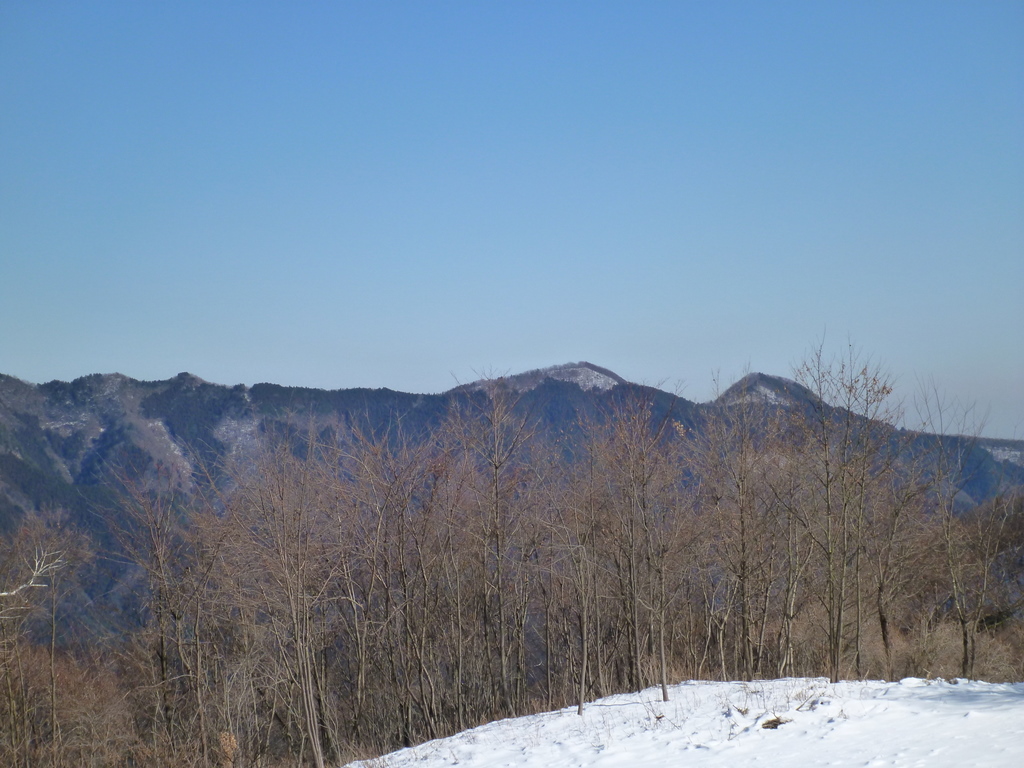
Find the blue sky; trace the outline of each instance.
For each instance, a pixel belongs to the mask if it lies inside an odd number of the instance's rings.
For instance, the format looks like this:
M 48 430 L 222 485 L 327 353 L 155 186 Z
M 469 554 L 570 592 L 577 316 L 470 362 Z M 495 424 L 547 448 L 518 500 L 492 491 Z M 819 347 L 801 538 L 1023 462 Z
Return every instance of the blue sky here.
M 850 340 L 893 371 L 908 398 L 923 379 L 989 413 L 988 435 L 1024 437 L 1024 2 L 624 2 L 50 3 L 0 2 L 0 371 L 34 382 L 112 371 L 151 380 L 189 371 L 211 381 L 441 391 L 484 372 L 513 372 L 584 358 L 636 381 L 677 386 L 692 400 L 710 396 L 713 370 L 727 383 L 748 368 L 786 376 L 816 342 L 839 350 Z

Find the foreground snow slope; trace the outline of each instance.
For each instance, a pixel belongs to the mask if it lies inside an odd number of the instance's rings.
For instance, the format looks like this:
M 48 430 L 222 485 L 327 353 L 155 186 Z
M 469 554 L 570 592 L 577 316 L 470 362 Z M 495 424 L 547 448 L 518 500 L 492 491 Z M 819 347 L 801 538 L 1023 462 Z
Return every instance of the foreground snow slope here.
M 927 766 L 931 768 L 974 766 L 1024 766 L 1024 684 L 994 684 L 977 682 L 906 679 L 897 683 L 870 681 L 829 684 L 826 679 L 785 679 L 747 683 L 688 682 L 670 688 L 670 703 L 661 703 L 659 689 L 611 697 L 589 704 L 583 717 L 576 716 L 575 708 L 491 723 L 453 736 L 352 765 L 362 768 L 434 768 L 457 765 L 467 768 L 510 766 L 525 768 L 696 766 L 706 767 L 767 766 Z

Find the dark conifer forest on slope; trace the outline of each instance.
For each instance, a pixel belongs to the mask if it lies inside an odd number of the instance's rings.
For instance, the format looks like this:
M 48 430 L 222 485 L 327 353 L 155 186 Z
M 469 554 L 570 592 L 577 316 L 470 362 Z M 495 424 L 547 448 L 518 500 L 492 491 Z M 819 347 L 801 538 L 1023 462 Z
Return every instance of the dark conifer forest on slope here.
M 115 374 L 35 385 L 0 376 L 0 761 L 5 765 L 325 766 L 448 734 L 488 720 L 585 702 L 615 692 L 694 679 L 967 677 L 994 680 L 1024 680 L 1024 442 L 972 436 L 968 414 L 933 397 L 920 404 L 926 431 L 907 430 L 888 375 L 856 355 L 828 359 L 819 350 L 786 379 L 751 373 L 707 403 L 694 403 L 584 362 L 475 382 L 435 396 L 362 389 L 327 391 L 266 385 L 227 387 L 187 375 L 146 383 Z

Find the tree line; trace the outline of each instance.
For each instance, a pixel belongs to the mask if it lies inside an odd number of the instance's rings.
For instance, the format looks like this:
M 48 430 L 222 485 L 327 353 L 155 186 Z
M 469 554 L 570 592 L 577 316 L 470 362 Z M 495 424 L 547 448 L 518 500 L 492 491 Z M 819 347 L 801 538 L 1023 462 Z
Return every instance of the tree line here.
M 828 360 L 818 350 L 795 373 L 814 396 L 803 408 L 774 407 L 770 398 L 747 392 L 690 428 L 654 408 L 648 389 L 623 387 L 608 412 L 586 421 L 571 441 L 546 438 L 500 378 L 452 408 L 444 423 L 427 435 L 405 435 L 399 421 L 379 434 L 340 425 L 266 435 L 259 448 L 196 480 L 196 491 L 185 495 L 157 469 L 117 477 L 124 521 L 120 551 L 130 564 L 124 585 L 139 606 L 138 627 L 118 638 L 70 647 L 60 644 L 59 602 L 76 591 L 97 555 L 87 538 L 63 525 L 59 513 L 34 517 L 6 543 L 0 578 L 0 763 L 13 766 L 333 766 L 505 717 L 585 703 L 610 693 L 661 686 L 689 678 L 730 680 L 823 675 L 836 679 L 952 676 L 1024 680 L 1024 631 L 1017 619 L 1024 585 L 1024 508 L 1013 490 L 968 510 L 959 499 L 970 440 L 940 438 L 925 444 L 901 428 L 888 377 L 854 355 Z M 950 414 L 932 400 L 933 425 Z

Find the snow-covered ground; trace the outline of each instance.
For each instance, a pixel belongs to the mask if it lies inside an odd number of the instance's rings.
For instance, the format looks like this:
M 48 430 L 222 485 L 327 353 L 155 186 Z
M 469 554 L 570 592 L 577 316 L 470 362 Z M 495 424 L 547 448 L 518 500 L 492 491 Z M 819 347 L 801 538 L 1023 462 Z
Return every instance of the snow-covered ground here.
M 1024 766 L 1024 684 L 995 684 L 976 682 L 909 679 L 894 683 L 872 681 L 831 684 L 825 679 L 787 679 L 752 683 L 687 682 L 670 688 L 670 702 L 662 704 L 659 689 L 611 697 L 589 704 L 583 717 L 577 716 L 575 708 L 491 723 L 454 736 L 351 765 L 363 768 L 435 768 L 458 765 L 467 768 L 564 768 L 583 766 L 602 768 L 784 766 L 925 766 L 935 768 L 974 766 Z

